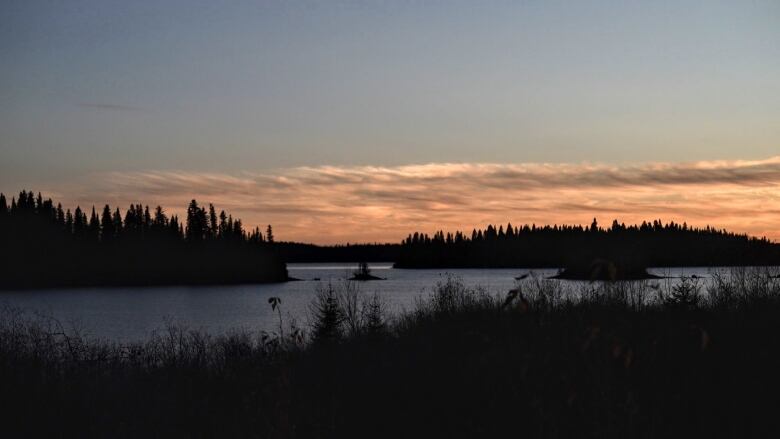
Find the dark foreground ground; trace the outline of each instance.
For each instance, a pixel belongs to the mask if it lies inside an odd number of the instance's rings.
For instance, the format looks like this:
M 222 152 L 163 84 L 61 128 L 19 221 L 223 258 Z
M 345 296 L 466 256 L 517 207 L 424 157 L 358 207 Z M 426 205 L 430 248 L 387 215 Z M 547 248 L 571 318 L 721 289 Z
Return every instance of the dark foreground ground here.
M 279 334 L 236 333 L 218 338 L 172 326 L 144 344 L 125 346 L 88 342 L 61 329 L 58 324 L 5 310 L 0 337 L 0 393 L 4 402 L 0 418 L 3 436 L 100 437 L 494 437 L 510 435 L 517 437 L 777 437 L 780 427 L 776 412 L 780 395 L 780 281 L 766 272 L 743 272 L 702 285 L 691 279 L 674 288 L 649 282 L 593 284 L 567 296 L 558 281 L 532 279 L 520 285 L 520 289 L 500 298 L 466 288 L 454 279 L 440 285 L 434 295 L 403 316 L 388 320 L 377 297 L 364 299 L 352 288 L 322 290 L 312 307 L 313 325 L 304 331 L 282 322 Z

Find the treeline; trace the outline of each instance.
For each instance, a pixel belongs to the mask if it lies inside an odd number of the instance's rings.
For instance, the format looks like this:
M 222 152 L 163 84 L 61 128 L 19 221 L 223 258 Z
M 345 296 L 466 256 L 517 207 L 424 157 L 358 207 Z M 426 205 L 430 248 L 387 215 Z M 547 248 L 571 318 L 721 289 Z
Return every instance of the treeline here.
M 533 268 L 578 266 L 601 258 L 631 267 L 780 265 L 780 246 L 764 238 L 756 238 L 710 227 L 698 228 L 672 222 L 665 224 L 660 220 L 629 226 L 614 220 L 609 228 L 601 227 L 595 218 L 590 226 L 572 225 L 556 225 L 539 227 L 535 225 L 516 227 L 509 223 L 506 227 L 490 225 L 483 230 L 474 229 L 469 235 L 463 232 L 447 233 L 440 231 L 431 236 L 424 233 L 413 233 L 403 240 L 395 267 L 401 268 L 455 268 L 459 267 L 490 268 L 528 267 Z
M 29 191 L 23 191 L 9 201 L 4 194 L 0 194 L 0 245 L 3 262 L 0 266 L 0 288 L 28 288 L 61 286 L 194 284 L 285 281 L 287 276 L 285 263 L 267 243 L 273 240 L 272 227 L 268 226 L 265 235 L 257 228 L 249 232 L 245 231 L 240 219 L 236 219 L 222 211 L 217 215 L 213 205 L 201 208 L 195 199 L 190 202 L 185 220 L 167 215 L 160 205 L 152 210 L 140 204 L 131 204 L 123 215 L 118 207 L 113 209 L 107 204 L 99 212 L 92 206 L 89 215 L 79 206 L 73 211 Z

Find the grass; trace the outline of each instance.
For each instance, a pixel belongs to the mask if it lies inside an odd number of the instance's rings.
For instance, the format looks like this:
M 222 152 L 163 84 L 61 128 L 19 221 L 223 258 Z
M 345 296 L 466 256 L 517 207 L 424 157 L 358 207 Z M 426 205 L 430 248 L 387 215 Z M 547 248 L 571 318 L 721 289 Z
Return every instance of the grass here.
M 142 344 L 122 345 L 87 340 L 54 321 L 5 309 L 0 326 L 0 389 L 7 406 L 2 412 L 3 429 L 8 436 L 191 437 L 486 437 L 502 435 L 533 437 L 767 437 L 778 432 L 774 411 L 780 390 L 780 319 L 780 281 L 770 269 L 740 269 L 708 281 L 688 278 L 678 283 L 659 281 L 596 283 L 575 287 L 560 281 L 532 278 L 518 284 L 518 290 L 499 296 L 465 286 L 455 277 L 442 282 L 410 312 L 388 317 L 379 297 L 365 297 L 351 284 L 322 286 L 311 306 L 313 326 L 304 328 L 282 323 L 276 333 L 235 332 L 219 337 L 171 325 Z

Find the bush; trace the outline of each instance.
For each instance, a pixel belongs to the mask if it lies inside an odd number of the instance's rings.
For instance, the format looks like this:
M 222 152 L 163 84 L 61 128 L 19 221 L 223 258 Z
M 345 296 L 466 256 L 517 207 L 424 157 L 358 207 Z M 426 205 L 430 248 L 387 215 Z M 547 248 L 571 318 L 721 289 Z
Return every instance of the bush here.
M 315 297 L 310 305 L 310 312 L 312 341 L 336 341 L 346 337 L 358 337 L 368 334 L 376 335 L 386 329 L 387 315 L 386 306 L 378 295 L 366 296 L 360 289 L 358 282 L 346 281 L 337 288 L 331 283 L 318 285 Z

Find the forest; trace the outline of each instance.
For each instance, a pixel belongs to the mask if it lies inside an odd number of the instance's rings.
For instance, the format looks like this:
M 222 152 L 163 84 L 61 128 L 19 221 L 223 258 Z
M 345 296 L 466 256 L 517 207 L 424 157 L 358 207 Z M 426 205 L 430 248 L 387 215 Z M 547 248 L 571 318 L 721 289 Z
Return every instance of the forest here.
M 92 207 L 89 213 L 79 206 L 73 211 L 24 189 L 9 201 L 4 194 L 0 194 L 0 240 L 3 262 L 0 266 L 0 288 L 24 288 L 113 285 L 220 284 L 287 281 L 287 262 L 328 262 L 393 261 L 396 268 L 553 268 L 586 266 L 594 261 L 612 261 L 627 273 L 649 267 L 696 266 L 761 266 L 780 265 L 780 245 L 770 241 L 707 226 L 703 228 L 658 220 L 629 226 L 614 220 L 610 227 L 603 227 L 594 219 L 590 226 L 558 225 L 489 226 L 469 233 L 412 233 L 399 244 L 350 244 L 330 246 L 275 241 L 272 228 L 245 230 L 241 221 L 211 205 L 201 207 L 195 199 L 190 202 L 184 219 L 166 213 L 163 208 L 132 204 L 123 212 L 106 204 L 101 210 Z
M 241 221 L 221 211 L 218 215 L 213 205 L 202 208 L 195 199 L 190 202 L 185 220 L 180 220 L 176 215 L 168 216 L 160 205 L 152 210 L 140 204 L 129 205 L 124 214 L 118 209 L 105 205 L 99 213 L 93 206 L 89 215 L 78 206 L 73 212 L 31 191 L 22 191 L 9 202 L 4 194 L 0 194 L 0 246 L 2 250 L 2 262 L 0 266 L 0 288 L 26 288 L 113 285 L 144 285 L 278 282 L 287 280 L 286 264 L 267 241 L 274 239 L 270 224 L 265 235 L 257 228 L 249 232 L 245 231 Z
M 629 226 L 614 220 L 608 228 L 601 227 L 595 218 L 590 226 L 547 225 L 540 227 L 535 225 L 516 227 L 509 223 L 506 227 L 490 225 L 484 230 L 474 229 L 470 235 L 459 231 L 455 233 L 436 232 L 432 237 L 424 233 L 413 233 L 403 240 L 395 268 L 508 268 L 512 267 L 547 268 L 570 267 L 600 259 L 607 260 L 633 267 L 712 266 L 763 266 L 780 264 L 780 245 L 763 238 L 757 238 L 709 227 L 699 228 L 673 222 L 663 223 L 660 219 Z

